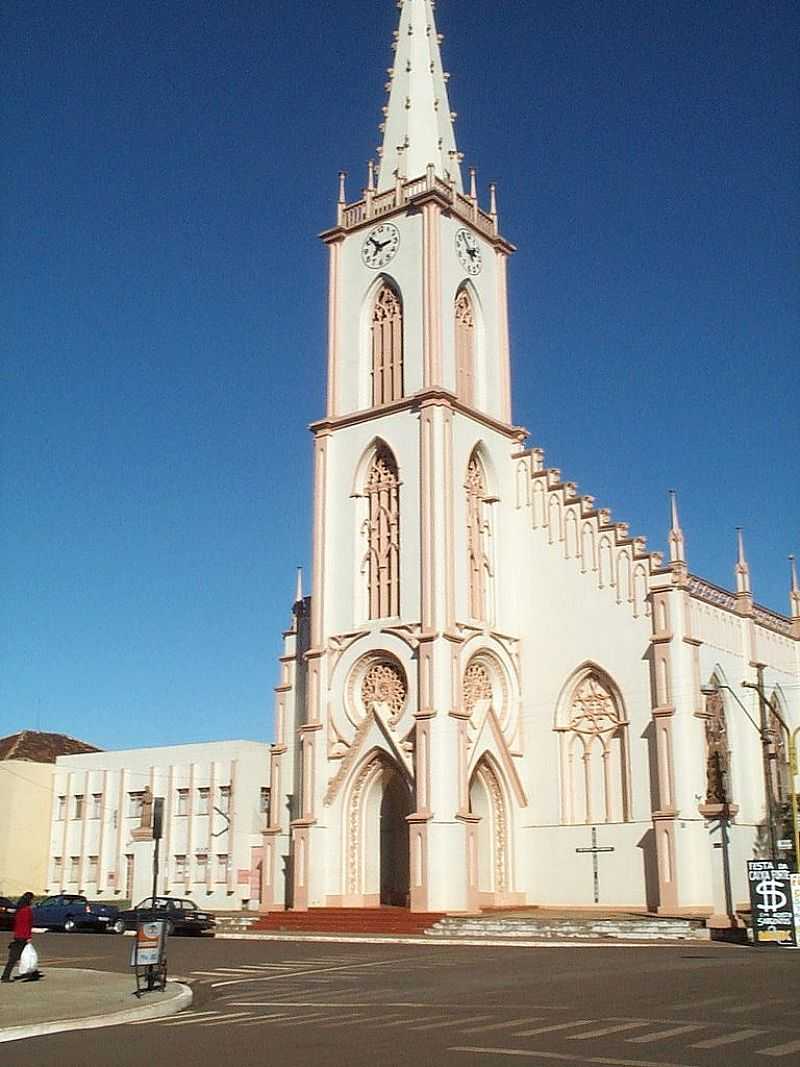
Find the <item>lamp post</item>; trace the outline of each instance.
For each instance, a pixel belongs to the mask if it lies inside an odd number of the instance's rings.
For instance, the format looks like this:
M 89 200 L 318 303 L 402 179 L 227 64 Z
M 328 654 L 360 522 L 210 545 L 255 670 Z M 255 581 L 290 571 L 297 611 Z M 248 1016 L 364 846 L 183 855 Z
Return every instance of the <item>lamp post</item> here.
M 777 843 L 770 763 L 772 757 L 770 752 L 771 736 L 767 715 L 767 710 L 770 706 L 764 693 L 763 668 L 758 666 L 758 683 L 743 682 L 742 687 L 756 690 L 759 697 L 759 723 L 755 721 L 746 707 L 733 689 L 725 683 L 716 683 L 712 685 L 701 687 L 701 694 L 712 695 L 722 689 L 728 690 L 758 733 L 762 744 L 762 768 L 764 781 L 767 823 L 771 857 L 776 860 Z M 798 805 L 794 778 L 797 773 L 797 738 L 800 733 L 800 727 L 791 733 L 788 726 L 778 711 L 773 706 L 771 710 L 787 737 L 790 769 L 794 766 L 792 772 L 792 800 L 793 834 L 796 866 L 800 864 L 800 827 L 798 823 Z

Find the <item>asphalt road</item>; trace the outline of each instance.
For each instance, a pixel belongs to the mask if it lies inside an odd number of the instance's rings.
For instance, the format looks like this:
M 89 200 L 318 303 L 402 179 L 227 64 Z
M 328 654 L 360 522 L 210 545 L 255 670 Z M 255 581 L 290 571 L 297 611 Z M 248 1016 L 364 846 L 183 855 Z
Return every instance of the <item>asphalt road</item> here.
M 286 1067 L 426 1065 L 465 1067 L 472 1065 L 616 1065 L 620 1067 L 742 1067 L 800 1064 L 800 1020 L 797 1011 L 800 952 L 719 945 L 492 948 L 175 939 L 170 944 L 170 972 L 192 982 L 196 999 L 189 1013 L 163 1021 L 37 1038 L 0 1047 L 2 1062 L 17 1067 L 139 1067 L 153 1065 L 244 1067 L 274 1063 Z M 131 939 L 108 936 L 50 934 L 37 938 L 44 965 L 126 970 Z

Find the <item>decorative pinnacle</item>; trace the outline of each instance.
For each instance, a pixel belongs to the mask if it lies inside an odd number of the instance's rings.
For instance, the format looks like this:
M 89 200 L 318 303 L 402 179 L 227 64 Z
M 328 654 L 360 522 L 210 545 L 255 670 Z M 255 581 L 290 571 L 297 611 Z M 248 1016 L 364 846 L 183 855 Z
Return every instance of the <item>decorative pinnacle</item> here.
M 737 592 L 737 596 L 744 598 L 751 598 L 752 595 L 749 566 L 745 557 L 744 540 L 744 533 L 743 528 L 737 526 L 737 562 L 735 570 L 736 574 Z
M 338 176 L 339 182 L 338 203 L 342 205 L 346 204 L 345 181 L 347 175 L 345 171 L 340 171 Z
M 798 583 L 798 577 L 795 556 L 791 554 L 788 558 L 790 562 L 790 614 L 793 621 L 800 623 L 800 586 Z
M 301 566 L 297 566 L 297 570 L 296 579 L 295 604 L 302 602 L 303 598 L 303 570 Z
M 680 525 L 678 513 L 677 498 L 677 494 L 675 490 L 670 490 L 671 523 L 669 537 L 669 541 L 670 563 L 685 564 L 686 560 L 685 543 L 684 535 Z

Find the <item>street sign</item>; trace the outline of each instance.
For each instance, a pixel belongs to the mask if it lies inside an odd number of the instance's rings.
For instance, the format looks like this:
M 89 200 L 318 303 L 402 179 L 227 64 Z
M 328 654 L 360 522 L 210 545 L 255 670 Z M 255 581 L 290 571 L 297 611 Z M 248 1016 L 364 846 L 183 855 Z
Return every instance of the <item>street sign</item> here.
M 130 967 L 158 966 L 164 953 L 165 937 L 165 923 L 161 921 L 146 921 L 138 924 L 132 946 Z
M 785 839 L 777 840 L 777 846 L 778 850 L 791 852 L 793 849 L 793 843 L 791 839 Z
M 791 870 L 789 864 L 782 861 L 763 860 L 747 862 L 754 944 L 775 944 L 787 946 L 797 946 L 794 910 L 792 900 Z

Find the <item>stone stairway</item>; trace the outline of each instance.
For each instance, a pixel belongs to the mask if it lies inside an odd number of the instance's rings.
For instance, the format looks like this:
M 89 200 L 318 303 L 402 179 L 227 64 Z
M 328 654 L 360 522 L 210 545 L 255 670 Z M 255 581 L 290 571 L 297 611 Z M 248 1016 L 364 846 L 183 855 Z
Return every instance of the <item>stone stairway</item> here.
M 485 915 L 481 916 L 446 916 L 425 932 L 431 937 L 466 938 L 495 938 L 544 940 L 597 939 L 645 941 L 677 940 L 706 941 L 711 938 L 703 920 L 691 919 L 661 918 L 652 916 L 607 918 L 577 917 L 561 918 Z
M 273 912 L 262 916 L 249 928 L 254 932 L 316 933 L 361 935 L 420 935 L 444 917 L 444 913 L 415 913 L 403 908 L 381 907 L 377 908 L 312 908 L 306 911 L 291 911 Z

